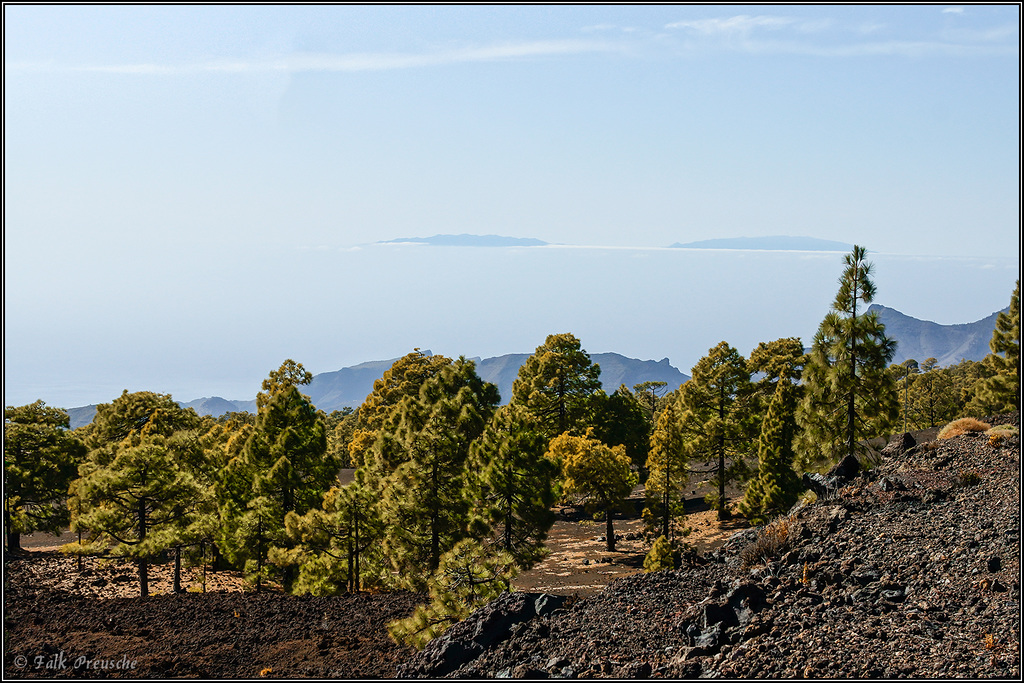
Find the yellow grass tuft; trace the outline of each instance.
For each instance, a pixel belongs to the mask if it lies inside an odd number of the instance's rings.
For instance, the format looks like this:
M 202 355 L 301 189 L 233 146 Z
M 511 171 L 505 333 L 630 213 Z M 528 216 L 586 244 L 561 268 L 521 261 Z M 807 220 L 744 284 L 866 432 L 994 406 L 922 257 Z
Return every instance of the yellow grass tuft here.
M 973 418 L 961 418 L 946 425 L 939 431 L 937 439 L 941 440 L 953 438 L 969 432 L 985 432 L 990 429 L 990 425 Z

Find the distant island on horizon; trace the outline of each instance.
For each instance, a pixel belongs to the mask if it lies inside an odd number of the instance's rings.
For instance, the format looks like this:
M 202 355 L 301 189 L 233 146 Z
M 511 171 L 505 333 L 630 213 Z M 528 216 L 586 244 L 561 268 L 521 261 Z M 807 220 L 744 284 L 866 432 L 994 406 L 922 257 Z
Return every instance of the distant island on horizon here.
M 696 241 L 687 243 L 673 243 L 669 248 L 718 249 L 814 251 L 826 251 L 847 252 L 853 249 L 853 245 L 841 242 L 816 238 L 797 236 L 768 236 L 761 237 L 720 238 Z

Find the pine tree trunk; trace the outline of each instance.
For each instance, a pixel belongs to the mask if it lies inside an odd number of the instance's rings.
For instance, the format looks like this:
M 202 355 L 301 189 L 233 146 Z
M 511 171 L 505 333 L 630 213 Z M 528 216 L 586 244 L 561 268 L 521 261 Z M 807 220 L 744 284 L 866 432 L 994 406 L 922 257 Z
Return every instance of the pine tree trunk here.
M 175 547 L 174 570 L 172 592 L 177 593 L 182 592 L 181 587 L 181 545 Z
M 140 586 L 140 596 L 144 598 L 148 596 L 148 561 L 140 556 L 138 570 Z M 146 509 L 144 500 L 139 500 L 137 511 L 139 523 L 139 530 L 138 535 L 140 543 L 145 540 L 147 528 Z
M 11 513 L 6 507 L 6 502 L 5 500 L 4 522 L 7 544 L 7 552 L 13 554 L 21 551 L 20 540 L 20 532 L 13 531 L 13 522 Z
M 354 568 L 355 564 L 354 559 L 354 551 L 352 534 L 350 534 L 347 539 L 347 572 L 348 574 L 347 589 L 349 593 L 355 593 L 355 585 Z
M 431 517 L 430 561 L 429 570 L 432 574 L 438 568 L 439 564 L 440 547 L 439 530 L 440 519 L 436 501 L 432 504 Z M 438 470 L 436 459 L 432 466 L 432 492 L 436 499 L 439 489 Z
M 610 552 L 615 552 L 615 539 L 613 525 L 613 512 L 610 506 L 606 511 L 606 549 Z
M 354 547 L 355 557 L 353 578 L 354 584 L 354 592 L 361 590 L 360 571 L 360 556 L 359 533 L 359 518 L 358 509 L 353 505 L 355 512 L 354 519 L 355 549 Z
M 665 467 L 665 488 L 663 498 L 664 508 L 663 531 L 663 536 L 665 536 L 666 540 L 670 540 L 669 536 L 670 532 L 670 462 L 672 462 L 667 448 L 665 451 L 666 460 Z
M 724 457 L 725 445 L 724 433 L 719 437 L 718 452 L 719 456 L 718 469 L 718 473 L 719 495 L 717 517 L 720 521 L 725 519 L 725 461 Z M 719 412 L 720 424 L 724 426 L 724 417 L 725 385 L 720 386 L 720 393 Z

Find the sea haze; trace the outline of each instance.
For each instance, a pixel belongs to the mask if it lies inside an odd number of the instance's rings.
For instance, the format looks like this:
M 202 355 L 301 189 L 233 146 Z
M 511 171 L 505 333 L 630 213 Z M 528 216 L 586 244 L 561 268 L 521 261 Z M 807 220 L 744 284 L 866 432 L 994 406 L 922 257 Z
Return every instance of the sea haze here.
M 5 405 L 19 405 L 41 398 L 51 405 L 70 407 L 110 401 L 124 390 L 169 393 L 182 402 L 204 396 L 253 397 L 267 373 L 289 357 L 316 373 L 405 354 L 417 347 L 450 356 L 485 357 L 531 352 L 552 332 L 573 332 L 590 353 L 614 352 L 636 359 L 669 360 L 685 374 L 712 347 L 724 339 L 746 355 L 760 341 L 799 335 L 807 346 L 833 300 L 843 266 L 841 253 L 668 248 L 534 247 L 438 247 L 391 244 L 348 249 L 259 247 L 249 245 L 231 255 L 246 264 L 243 278 L 225 281 L 216 253 L 173 254 L 149 272 L 107 273 L 89 272 L 89 294 L 51 290 L 43 273 L 36 288 L 8 298 L 5 310 Z M 871 254 L 878 292 L 875 301 L 919 319 L 945 324 L 975 322 L 1006 306 L 1020 267 L 1018 258 L 941 258 Z

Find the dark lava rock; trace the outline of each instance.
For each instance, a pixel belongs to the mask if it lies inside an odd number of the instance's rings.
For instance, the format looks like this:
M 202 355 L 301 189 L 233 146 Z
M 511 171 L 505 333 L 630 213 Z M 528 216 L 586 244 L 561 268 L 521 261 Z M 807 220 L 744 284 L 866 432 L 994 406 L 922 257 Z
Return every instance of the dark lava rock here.
M 857 476 L 861 469 L 860 461 L 854 456 L 848 454 L 837 464 L 828 471 L 826 476 L 831 477 L 836 477 L 841 480 L 847 481 L 852 479 Z
M 566 600 L 564 596 L 533 593 L 507 592 L 477 610 L 466 619 L 450 628 L 432 641 L 414 659 L 398 668 L 399 677 L 436 677 L 448 674 L 476 658 L 494 644 L 508 638 L 513 627 L 537 617 L 543 617 L 562 607 Z M 567 661 L 558 668 L 568 665 Z
M 908 433 L 904 433 L 893 437 L 881 452 L 883 458 L 888 459 L 900 456 L 913 448 L 918 444 L 912 434 Z

